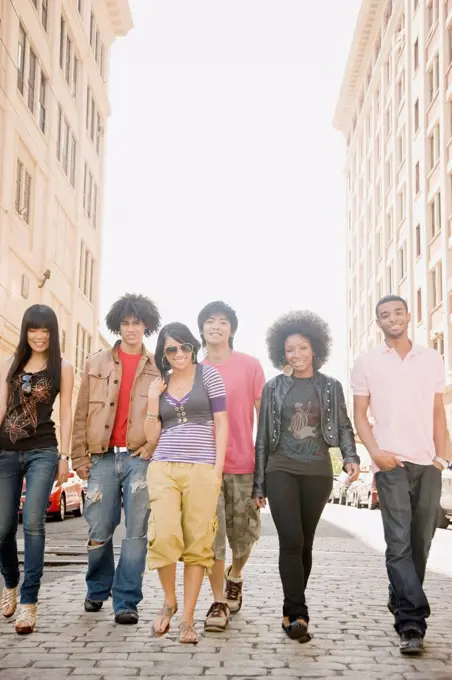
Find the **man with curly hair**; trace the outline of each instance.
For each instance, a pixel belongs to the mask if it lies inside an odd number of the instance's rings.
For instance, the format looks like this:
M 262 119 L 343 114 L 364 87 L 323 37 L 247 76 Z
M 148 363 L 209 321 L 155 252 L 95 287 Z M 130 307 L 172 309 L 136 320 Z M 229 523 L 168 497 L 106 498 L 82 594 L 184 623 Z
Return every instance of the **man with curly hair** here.
M 397 295 L 388 295 L 381 299 L 376 306 L 376 321 L 384 335 L 384 342 L 358 358 L 353 369 L 351 381 L 354 398 L 354 419 L 360 438 L 371 456 L 378 492 L 386 543 L 386 566 L 390 583 L 388 607 L 395 619 L 395 628 L 400 637 L 400 652 L 404 655 L 420 655 L 423 651 L 423 639 L 426 631 L 430 608 L 423 586 L 428 555 L 436 527 L 441 491 L 441 471 L 449 465 L 448 434 L 444 403 L 445 374 L 443 361 L 438 351 L 413 344 L 407 335 L 411 318 L 406 301 Z M 374 422 L 371 426 L 368 417 L 369 409 Z
M 84 606 L 87 612 L 98 612 L 111 593 L 116 624 L 136 624 L 138 620 L 137 606 L 142 599 L 142 584 L 147 546 L 148 498 L 146 475 L 152 448 L 146 441 L 144 429 L 148 391 L 151 381 L 160 376 L 151 353 L 146 350 L 142 339 L 157 331 L 160 325 L 160 315 L 154 303 L 144 295 L 126 294 L 114 303 L 106 317 L 106 325 L 110 333 L 121 336 L 112 349 L 101 350 L 87 359 L 79 391 L 74 419 L 72 442 L 72 465 L 82 479 L 88 479 L 85 510 L 85 517 L 89 526 L 87 584 L 87 593 Z M 125 512 L 126 532 L 116 570 L 113 549 L 113 534 L 120 522 L 122 504 Z
M 260 536 L 260 521 L 259 512 L 251 498 L 255 460 L 253 436 L 254 414 L 259 412 L 261 394 L 265 379 L 263 370 L 257 358 L 233 350 L 233 341 L 238 325 L 236 313 L 230 306 L 221 301 L 214 301 L 205 306 L 198 315 L 198 326 L 207 355 L 204 363 L 216 367 L 225 384 L 228 406 L 227 410 L 229 433 L 222 485 L 217 511 L 218 528 L 214 544 L 215 561 L 210 578 L 214 601 L 209 610 L 205 622 L 205 631 L 220 632 L 226 629 L 230 614 L 240 611 L 243 598 L 243 581 L 242 572 L 250 555 L 253 546 Z M 232 564 L 225 570 L 226 536 L 232 552 Z

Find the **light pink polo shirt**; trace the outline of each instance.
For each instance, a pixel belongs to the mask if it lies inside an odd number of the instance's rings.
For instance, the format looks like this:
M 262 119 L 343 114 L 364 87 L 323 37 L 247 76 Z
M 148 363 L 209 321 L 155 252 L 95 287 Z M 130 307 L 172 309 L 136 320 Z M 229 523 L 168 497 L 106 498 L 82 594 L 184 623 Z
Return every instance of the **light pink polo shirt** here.
M 444 392 L 445 385 L 443 360 L 436 350 L 414 345 L 403 361 L 396 351 L 383 343 L 358 358 L 351 373 L 351 385 L 354 396 L 370 396 L 370 410 L 374 421 L 373 432 L 378 445 L 381 449 L 398 455 L 402 460 L 429 466 L 436 455 L 433 437 L 433 419 L 435 394 Z

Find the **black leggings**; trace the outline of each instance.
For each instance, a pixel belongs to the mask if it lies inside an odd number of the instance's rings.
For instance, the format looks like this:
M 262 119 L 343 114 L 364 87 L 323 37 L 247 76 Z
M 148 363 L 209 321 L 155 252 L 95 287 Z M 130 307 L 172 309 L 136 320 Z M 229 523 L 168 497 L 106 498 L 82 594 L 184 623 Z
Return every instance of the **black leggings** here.
M 299 618 L 309 621 L 308 609 L 306 605 L 305 592 L 312 565 L 312 554 L 315 531 L 321 515 L 332 488 L 332 477 L 297 475 L 282 471 L 268 472 L 266 479 L 267 495 L 272 516 L 278 533 L 280 550 L 279 557 L 279 567 L 284 595 L 283 616 L 287 616 L 291 622 Z

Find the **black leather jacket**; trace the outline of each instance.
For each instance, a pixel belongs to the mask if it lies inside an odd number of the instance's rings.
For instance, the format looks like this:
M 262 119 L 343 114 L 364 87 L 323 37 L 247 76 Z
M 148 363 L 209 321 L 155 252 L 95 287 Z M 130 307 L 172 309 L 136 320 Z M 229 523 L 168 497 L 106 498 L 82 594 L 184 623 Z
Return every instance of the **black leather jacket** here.
M 265 472 L 269 456 L 277 450 L 280 438 L 281 414 L 284 401 L 293 384 L 293 378 L 280 374 L 266 383 L 263 390 L 260 410 L 256 443 L 256 462 L 253 491 L 253 497 L 265 497 Z M 321 427 L 323 436 L 329 447 L 340 447 L 344 463 L 360 463 L 360 458 L 357 454 L 353 429 L 347 411 L 342 387 L 340 382 L 317 371 L 314 377 L 314 385 L 319 396 L 321 407 Z

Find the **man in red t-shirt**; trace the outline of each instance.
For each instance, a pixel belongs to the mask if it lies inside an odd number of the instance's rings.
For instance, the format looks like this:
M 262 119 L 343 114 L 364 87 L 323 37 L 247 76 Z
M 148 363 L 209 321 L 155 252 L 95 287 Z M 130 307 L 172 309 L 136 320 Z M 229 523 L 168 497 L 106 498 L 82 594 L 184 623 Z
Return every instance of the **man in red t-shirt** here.
M 218 527 L 214 545 L 215 561 L 210 578 L 214 601 L 210 608 L 205 621 L 205 630 L 210 631 L 223 631 L 227 626 L 230 614 L 240 611 L 243 597 L 242 590 L 243 584 L 242 571 L 250 555 L 253 546 L 260 536 L 260 519 L 259 512 L 252 499 L 252 492 L 255 464 L 255 455 L 253 435 L 254 413 L 258 414 L 262 390 L 265 382 L 264 372 L 258 360 L 248 355 L 233 350 L 233 338 L 238 326 L 238 321 L 234 310 L 221 300 L 207 305 L 198 315 L 198 325 L 206 352 L 206 358 L 204 362 L 215 367 L 222 377 L 226 388 L 228 424 L 229 428 L 228 447 L 225 461 L 222 487 L 217 509 Z M 232 552 L 232 564 L 225 570 L 226 535 Z
M 136 624 L 138 620 L 137 606 L 142 599 L 142 584 L 147 546 L 147 529 L 149 505 L 146 477 L 152 446 L 146 442 L 144 430 L 149 385 L 160 374 L 155 365 L 154 358 L 143 345 L 143 338 L 156 331 L 160 324 L 160 314 L 150 299 L 140 295 L 126 295 L 114 303 L 106 318 L 106 324 L 109 331 L 121 337 L 112 349 L 102 350 L 87 359 L 79 391 L 74 419 L 72 442 L 72 465 L 82 479 L 88 479 L 85 509 L 85 517 L 89 526 L 87 585 L 87 593 L 84 606 L 87 612 L 98 612 L 111 593 L 116 624 Z M 126 531 L 116 571 L 113 550 L 113 534 L 120 522 L 122 503 L 125 511 Z

